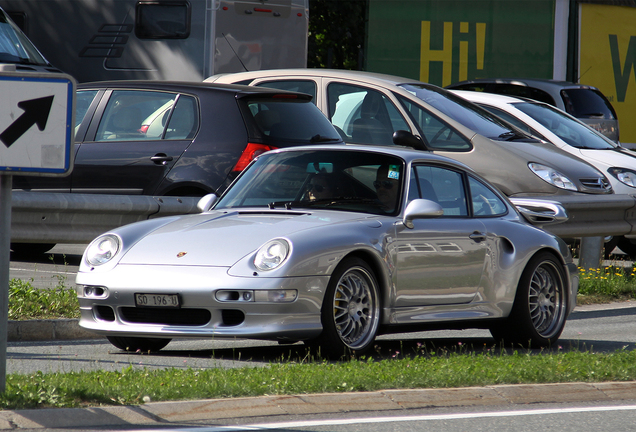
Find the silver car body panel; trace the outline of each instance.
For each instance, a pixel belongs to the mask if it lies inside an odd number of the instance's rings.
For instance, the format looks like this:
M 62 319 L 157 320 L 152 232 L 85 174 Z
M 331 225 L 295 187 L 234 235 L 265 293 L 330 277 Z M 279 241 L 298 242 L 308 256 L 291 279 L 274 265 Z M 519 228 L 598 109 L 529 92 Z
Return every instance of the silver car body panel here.
M 407 324 L 423 325 L 443 323 L 479 327 L 478 320 L 506 317 L 511 311 L 518 281 L 529 260 L 539 251 L 551 251 L 564 264 L 568 301 L 568 313 L 574 308 L 578 286 L 578 271 L 564 242 L 555 236 L 527 223 L 507 199 L 500 195 L 508 211 L 499 217 L 439 218 L 414 219 L 414 229 L 407 228 L 402 221 L 406 203 L 402 202 L 399 214 L 389 216 L 323 209 L 286 210 L 260 207 L 214 210 L 200 214 L 156 219 L 124 226 L 110 232 L 121 239 L 122 249 L 111 262 L 95 268 L 83 258 L 76 280 L 81 313 L 80 326 L 107 335 L 158 337 L 237 337 L 280 340 L 303 340 L 315 338 L 321 331 L 321 307 L 330 276 L 345 257 L 355 255 L 365 260 L 373 270 L 379 285 L 382 308 L 381 332 L 390 332 Z M 122 308 L 135 308 L 135 292 L 180 295 L 182 309 L 194 308 L 210 311 L 210 320 L 200 325 L 147 324 L 128 321 L 119 313 Z M 292 246 L 290 256 L 279 268 L 266 272 L 259 271 L 253 264 L 254 254 L 267 240 L 284 237 Z M 407 170 L 415 163 L 433 163 L 471 172 L 467 167 L 447 159 L 421 152 L 388 148 L 356 146 L 359 150 L 401 157 Z M 247 301 L 239 295 L 219 300 L 218 293 L 251 291 L 294 290 L 299 294 L 294 301 L 282 303 Z M 246 317 L 239 325 L 223 325 L 223 311 L 239 311 Z M 104 306 L 117 308 L 113 321 L 101 320 L 95 310 Z M 103 295 L 87 296 L 83 287 L 100 287 Z M 351 146 L 314 146 L 310 149 L 349 149 Z M 308 147 L 297 147 L 292 151 L 307 151 Z M 470 237 L 478 232 L 481 236 L 475 240 Z M 239 178 L 249 174 L 249 168 Z

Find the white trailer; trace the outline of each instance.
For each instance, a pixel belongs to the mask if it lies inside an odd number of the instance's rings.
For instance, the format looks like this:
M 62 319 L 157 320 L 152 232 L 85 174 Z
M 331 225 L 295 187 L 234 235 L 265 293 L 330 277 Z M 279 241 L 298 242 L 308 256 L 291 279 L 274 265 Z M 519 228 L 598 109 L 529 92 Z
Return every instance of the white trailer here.
M 51 63 L 80 82 L 117 79 L 139 79 L 199 81 L 217 73 L 307 66 L 308 0 L 48 0 L 0 0 L 0 4 Z

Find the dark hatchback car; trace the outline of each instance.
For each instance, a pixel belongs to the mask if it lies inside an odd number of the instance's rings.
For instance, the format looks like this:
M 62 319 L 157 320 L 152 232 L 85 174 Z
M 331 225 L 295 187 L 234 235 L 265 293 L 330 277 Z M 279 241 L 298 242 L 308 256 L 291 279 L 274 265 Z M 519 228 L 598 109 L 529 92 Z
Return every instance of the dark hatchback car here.
M 616 112 L 609 101 L 598 88 L 592 86 L 564 81 L 541 79 L 520 79 L 485 78 L 455 83 L 446 87 L 447 89 L 478 91 L 527 98 L 547 103 L 560 109 L 577 118 L 615 142 L 619 142 L 619 126 Z
M 198 196 L 222 192 L 239 172 L 256 156 L 271 149 L 316 143 L 343 143 L 339 134 L 306 94 L 236 85 L 147 81 L 114 81 L 79 84 L 77 88 L 74 167 L 70 175 L 60 178 L 15 176 L 12 188 L 37 191 L 114 194 L 136 194 L 160 196 Z

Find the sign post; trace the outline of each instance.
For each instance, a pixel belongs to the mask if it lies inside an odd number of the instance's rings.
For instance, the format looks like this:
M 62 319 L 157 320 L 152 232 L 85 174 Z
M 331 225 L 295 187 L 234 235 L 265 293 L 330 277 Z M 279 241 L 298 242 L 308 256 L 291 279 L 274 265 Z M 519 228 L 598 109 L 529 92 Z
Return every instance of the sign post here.
M 13 174 L 28 175 L 61 176 L 68 175 L 72 169 L 75 118 L 75 96 L 76 84 L 73 78 L 64 74 L 56 74 L 9 72 L 0 72 L 0 93 L 2 97 L 0 104 L 0 392 L 4 393 L 6 386 L 6 353 L 7 349 L 9 281 L 11 222 L 11 207 L 12 179 Z

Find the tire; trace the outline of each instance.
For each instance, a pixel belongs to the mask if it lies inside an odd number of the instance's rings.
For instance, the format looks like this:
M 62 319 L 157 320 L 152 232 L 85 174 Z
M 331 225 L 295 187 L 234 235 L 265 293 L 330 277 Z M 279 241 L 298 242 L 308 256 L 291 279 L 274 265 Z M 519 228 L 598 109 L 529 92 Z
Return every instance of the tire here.
M 380 306 L 378 285 L 374 273 L 366 262 L 356 257 L 344 259 L 331 276 L 322 305 L 321 316 L 323 331 L 317 340 L 312 341 L 321 356 L 333 359 L 338 359 L 345 355 L 362 355 L 366 353 L 372 348 L 379 325 L 380 319 Z
M 617 247 L 632 259 L 632 260 L 636 258 L 636 243 L 632 242 L 632 240 L 623 236 L 618 238 Z
M 549 347 L 556 343 L 564 328 L 566 319 L 568 299 L 564 273 L 562 265 L 552 253 L 542 252 L 533 257 L 526 266 L 518 285 L 513 307 L 508 318 L 490 329 L 491 333 L 495 339 L 506 344 L 517 344 L 531 348 Z
M 53 248 L 57 244 L 33 243 L 11 243 L 10 248 L 16 255 L 28 257 L 33 257 L 44 254 Z
M 119 349 L 126 351 L 138 352 L 136 351 L 145 352 L 155 352 L 160 350 L 166 346 L 172 339 L 152 338 L 130 337 L 121 337 L 109 336 L 107 338 L 110 343 Z

